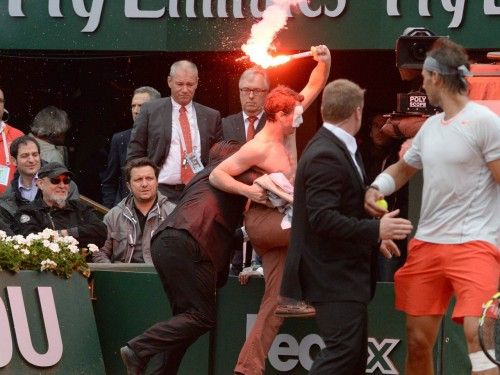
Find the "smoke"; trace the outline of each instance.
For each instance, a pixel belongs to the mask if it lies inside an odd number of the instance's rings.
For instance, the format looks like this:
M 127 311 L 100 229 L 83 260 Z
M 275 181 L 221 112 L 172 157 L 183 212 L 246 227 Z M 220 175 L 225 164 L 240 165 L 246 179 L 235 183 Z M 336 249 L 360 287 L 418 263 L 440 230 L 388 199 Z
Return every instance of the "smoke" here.
M 248 41 L 242 46 L 242 50 L 248 55 L 251 61 L 265 68 L 272 66 L 281 64 L 290 60 L 285 56 L 272 56 L 268 53 L 272 48 L 273 42 L 278 32 L 286 26 L 290 7 L 295 7 L 301 3 L 307 3 L 307 0 L 274 0 L 270 6 L 266 8 L 263 13 L 262 20 L 252 26 L 251 31 L 251 35 Z

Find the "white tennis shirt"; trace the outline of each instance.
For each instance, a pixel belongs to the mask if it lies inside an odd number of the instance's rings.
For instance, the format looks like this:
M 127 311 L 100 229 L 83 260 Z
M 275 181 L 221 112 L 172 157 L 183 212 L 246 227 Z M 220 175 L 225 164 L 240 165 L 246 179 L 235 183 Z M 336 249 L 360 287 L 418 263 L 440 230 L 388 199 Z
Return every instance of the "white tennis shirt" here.
M 500 186 L 495 182 L 487 163 L 500 158 L 500 118 L 487 108 L 470 101 L 460 113 L 445 122 L 443 113 L 430 117 L 424 124 L 414 139 L 411 147 L 404 157 L 404 161 L 415 168 L 423 169 L 424 182 L 419 225 L 415 237 L 420 240 L 435 243 L 454 244 L 477 240 L 483 240 L 500 246 Z

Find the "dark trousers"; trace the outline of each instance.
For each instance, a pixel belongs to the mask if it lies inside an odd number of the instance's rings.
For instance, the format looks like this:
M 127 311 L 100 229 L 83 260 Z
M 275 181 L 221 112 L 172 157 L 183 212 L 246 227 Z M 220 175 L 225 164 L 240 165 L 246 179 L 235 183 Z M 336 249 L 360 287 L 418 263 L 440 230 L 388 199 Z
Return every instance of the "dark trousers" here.
M 167 228 L 156 237 L 152 244 L 151 251 L 153 262 L 171 305 L 173 317 L 168 320 L 157 323 L 127 343 L 140 358 L 147 362 L 154 354 L 163 353 L 163 363 L 162 368 L 154 373 L 168 375 L 176 374 L 187 348 L 202 335 L 214 327 L 216 318 L 216 303 L 215 299 L 216 283 L 216 273 L 210 260 L 203 256 L 197 243 L 186 231 Z
M 315 359 L 309 374 L 314 375 L 364 375 L 366 370 L 367 358 L 367 343 L 368 339 L 367 328 L 367 306 L 359 302 L 327 302 L 313 304 L 316 309 L 316 319 L 320 334 L 325 342 L 325 348 L 319 352 Z

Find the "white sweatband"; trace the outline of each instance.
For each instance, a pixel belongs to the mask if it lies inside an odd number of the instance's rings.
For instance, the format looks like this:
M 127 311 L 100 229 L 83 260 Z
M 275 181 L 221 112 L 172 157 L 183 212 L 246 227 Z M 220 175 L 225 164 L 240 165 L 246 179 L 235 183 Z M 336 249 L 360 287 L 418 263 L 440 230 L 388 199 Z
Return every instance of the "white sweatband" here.
M 384 196 L 388 196 L 395 192 L 396 190 L 396 184 L 392 176 L 387 173 L 380 173 L 376 178 L 371 185 L 372 186 L 376 187 Z
M 479 372 L 498 367 L 497 365 L 490 360 L 482 350 L 477 352 L 471 353 L 469 355 L 472 366 L 472 372 Z M 495 349 L 491 349 L 487 352 L 495 359 Z

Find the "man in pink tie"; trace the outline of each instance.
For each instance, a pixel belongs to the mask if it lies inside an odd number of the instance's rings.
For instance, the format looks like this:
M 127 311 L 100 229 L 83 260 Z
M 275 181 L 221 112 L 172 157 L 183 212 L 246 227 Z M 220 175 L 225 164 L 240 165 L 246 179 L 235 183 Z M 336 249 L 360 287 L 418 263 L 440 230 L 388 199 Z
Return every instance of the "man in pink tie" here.
M 207 107 L 193 101 L 198 84 L 198 71 L 195 64 L 185 59 L 172 64 L 168 78 L 168 85 L 171 90 L 171 96 L 143 104 L 139 117 L 135 121 L 128 150 L 127 160 L 147 156 L 160 168 L 159 179 L 159 189 L 162 194 L 168 197 L 170 201 L 177 203 L 184 187 L 190 180 L 194 174 L 202 170 L 207 163 L 210 147 L 222 138 L 222 132 L 220 114 L 217 110 Z
M 253 67 L 244 71 L 240 76 L 239 83 L 240 102 L 242 111 L 223 118 L 222 121 L 223 135 L 225 140 L 234 140 L 241 143 L 245 143 L 253 138 L 263 127 L 267 119 L 264 109 L 264 104 L 270 87 L 268 77 L 266 71 L 258 67 Z M 230 273 L 237 277 L 243 269 L 245 265 L 251 264 L 253 249 L 250 242 L 244 243 L 244 227 L 237 230 L 232 246 L 235 252 L 231 264 L 231 269 Z M 252 268 L 246 268 L 246 270 L 259 270 L 259 262 L 252 262 Z M 243 246 L 246 246 L 246 251 L 244 256 Z

